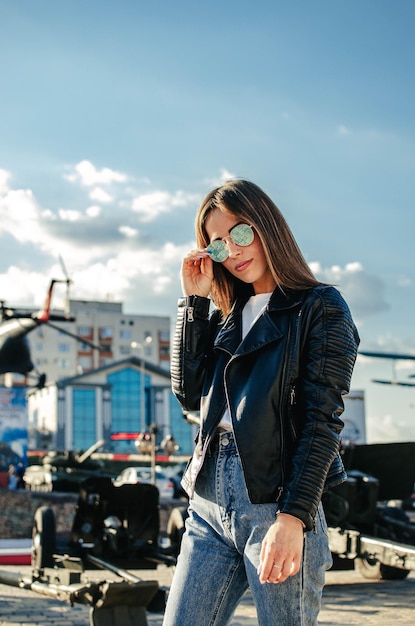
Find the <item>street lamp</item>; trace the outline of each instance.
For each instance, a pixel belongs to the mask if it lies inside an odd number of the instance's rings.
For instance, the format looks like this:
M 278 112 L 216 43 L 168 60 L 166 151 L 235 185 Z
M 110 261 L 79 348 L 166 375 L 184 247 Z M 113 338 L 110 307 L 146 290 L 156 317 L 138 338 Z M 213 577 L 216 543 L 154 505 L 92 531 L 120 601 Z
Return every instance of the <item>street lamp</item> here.
M 135 341 L 131 342 L 131 348 L 141 350 L 140 365 L 140 413 L 141 431 L 143 434 L 146 430 L 145 399 L 145 362 L 144 358 L 145 354 L 144 351 L 145 345 L 149 345 L 152 341 L 152 336 L 147 336 L 144 341 L 144 344 Z
M 156 438 L 158 429 L 156 424 L 150 424 L 148 432 L 141 432 L 135 443 L 137 450 L 142 454 L 147 454 L 150 456 L 151 476 L 151 482 L 156 485 L 156 455 L 159 448 L 157 447 Z M 161 442 L 160 446 L 168 455 L 170 457 L 177 451 L 179 447 L 172 435 L 167 435 Z

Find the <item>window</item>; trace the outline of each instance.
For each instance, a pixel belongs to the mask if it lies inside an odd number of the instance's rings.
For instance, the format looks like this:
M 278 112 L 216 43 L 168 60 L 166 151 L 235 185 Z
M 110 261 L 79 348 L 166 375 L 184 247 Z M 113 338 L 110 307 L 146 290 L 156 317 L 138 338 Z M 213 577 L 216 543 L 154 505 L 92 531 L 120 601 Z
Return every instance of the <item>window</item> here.
M 70 352 L 70 345 L 67 343 L 58 343 L 58 351 L 61 352 Z
M 85 450 L 97 441 L 96 426 L 96 402 L 94 389 L 73 389 L 73 441 L 74 449 L 80 449 Z
M 69 359 L 61 358 L 60 357 L 57 361 L 57 366 L 62 369 L 69 369 L 70 367 L 70 363 Z
M 169 346 L 160 346 L 160 355 L 168 357 L 170 354 Z
M 103 366 L 111 364 L 113 361 L 113 359 L 111 358 L 107 358 L 103 357 L 105 358 L 100 358 L 99 364 L 101 365 L 99 366 Z
M 136 370 L 131 368 L 126 369 L 116 372 L 108 376 L 108 381 L 112 386 L 111 400 L 112 402 L 112 432 L 140 432 L 142 423 L 140 411 L 142 405 L 141 400 L 142 385 L 140 385 L 142 372 Z M 146 392 L 150 385 L 150 377 L 145 374 L 144 384 L 145 416 L 149 417 Z M 122 447 L 131 451 L 131 442 L 117 442 L 117 450 L 120 452 Z
M 90 370 L 92 367 L 92 357 L 86 356 L 82 356 L 78 358 L 78 365 L 81 367 L 82 371 Z
M 110 327 L 100 327 L 99 330 L 99 338 L 102 339 L 111 339 L 113 336 L 113 329 Z
M 79 345 L 78 352 L 87 352 L 91 351 L 92 348 L 91 347 L 89 344 L 82 342 L 80 342 Z
M 123 339 L 128 340 L 132 338 L 132 334 L 131 330 L 124 329 L 120 331 L 120 338 Z
M 93 333 L 92 332 L 92 327 L 90 326 L 82 326 L 78 327 L 78 335 L 79 335 L 83 337 L 91 337 Z

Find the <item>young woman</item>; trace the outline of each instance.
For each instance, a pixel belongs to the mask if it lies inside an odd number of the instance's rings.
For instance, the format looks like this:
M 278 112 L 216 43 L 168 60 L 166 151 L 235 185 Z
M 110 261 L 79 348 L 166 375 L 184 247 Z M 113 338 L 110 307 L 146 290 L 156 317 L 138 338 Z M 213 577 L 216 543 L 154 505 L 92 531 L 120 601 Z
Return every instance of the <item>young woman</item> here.
M 325 573 L 332 563 L 321 499 L 324 490 L 346 479 L 339 452 L 343 395 L 348 392 L 359 339 L 347 305 L 336 289 L 318 282 L 307 265 L 282 214 L 268 196 L 256 185 L 243 179 L 228 182 L 208 194 L 198 210 L 196 221 L 197 250 L 190 251 L 181 264 L 183 297 L 180 301 L 171 368 L 173 390 L 184 410 L 200 410 L 201 425 L 194 453 L 182 482 L 189 496 L 189 516 L 163 622 L 164 626 L 226 626 L 246 588 L 251 587 L 260 626 L 309 626 L 317 624 Z

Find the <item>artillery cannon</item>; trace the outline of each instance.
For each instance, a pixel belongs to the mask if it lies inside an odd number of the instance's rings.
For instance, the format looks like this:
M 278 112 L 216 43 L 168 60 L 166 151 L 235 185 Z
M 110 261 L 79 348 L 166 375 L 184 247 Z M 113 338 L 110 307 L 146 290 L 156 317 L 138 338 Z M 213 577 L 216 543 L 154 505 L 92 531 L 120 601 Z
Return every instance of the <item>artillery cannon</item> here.
M 98 449 L 104 445 L 105 441 L 101 440 L 94 444 L 84 452 L 78 453 L 70 450 L 49 452 L 42 460 L 41 465 L 29 465 L 25 472 L 24 477 L 26 488 L 33 491 L 54 491 L 74 493 L 78 492 L 81 484 L 86 478 L 104 474 L 104 467 L 102 462 L 91 458 L 92 454 Z
M 401 501 L 408 497 L 413 491 L 415 480 L 415 443 L 411 442 L 359 445 L 346 447 L 342 452 L 348 478 L 346 482 L 327 492 L 322 499 L 327 520 L 330 547 L 335 559 L 356 567 L 364 577 L 374 580 L 387 579 L 404 579 L 415 566 L 415 525 L 400 505 Z
M 156 569 L 159 564 L 175 566 L 187 513 L 186 507 L 180 506 L 172 509 L 166 532 L 171 544 L 167 547 L 160 547 L 159 491 L 153 484 L 115 485 L 109 476 L 93 476 L 82 482 L 69 541 L 58 543 L 52 509 L 43 506 L 36 511 L 33 530 L 32 571 L 29 577 L 0 570 L 0 583 L 18 586 L 60 599 L 90 605 L 90 626 L 147 626 L 146 610 L 164 611 L 166 590 L 160 588 L 157 581 L 142 581 L 127 569 Z M 415 566 L 415 525 L 399 506 L 391 506 L 391 499 L 397 503 L 412 492 L 415 476 L 415 442 L 348 447 L 343 450 L 344 463 L 348 472 L 348 481 L 325 493 L 323 502 L 327 518 L 330 549 L 336 560 L 357 568 L 368 579 L 404 579 Z M 121 578 L 121 582 L 106 579 L 91 581 L 85 578 L 87 568 L 100 568 L 114 573 Z
M 143 581 L 126 569 L 155 569 L 160 565 L 175 566 L 178 546 L 173 542 L 167 549 L 159 545 L 160 520 L 159 513 L 159 491 L 155 485 L 143 483 L 115 486 L 109 476 L 93 476 L 82 482 L 69 539 L 57 537 L 53 509 L 44 506 L 37 509 L 34 519 L 32 551 L 32 568 L 30 577 L 0 569 L 0 583 L 27 589 L 65 601 L 90 605 L 90 626 L 147 626 L 146 610 L 163 611 L 165 604 L 165 590 L 159 587 L 157 580 Z M 104 579 L 92 580 L 86 577 L 86 570 L 99 568 L 115 574 L 122 580 Z

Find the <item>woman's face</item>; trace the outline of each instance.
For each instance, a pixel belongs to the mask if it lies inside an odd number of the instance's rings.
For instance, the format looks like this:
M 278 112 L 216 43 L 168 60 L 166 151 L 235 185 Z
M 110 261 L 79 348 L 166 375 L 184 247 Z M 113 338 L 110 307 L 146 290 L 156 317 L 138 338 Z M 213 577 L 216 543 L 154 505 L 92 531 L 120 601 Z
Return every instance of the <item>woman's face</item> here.
M 245 282 L 253 285 L 255 294 L 266 293 L 272 292 L 275 288 L 276 284 L 272 276 L 267 263 L 262 245 L 256 232 L 253 241 L 249 246 L 243 246 L 235 244 L 230 236 L 230 232 L 235 225 L 242 223 L 241 219 L 236 217 L 232 213 L 214 209 L 208 216 L 205 223 L 206 231 L 209 238 L 209 242 L 219 239 L 225 241 L 229 254 L 228 258 L 221 263 L 232 275 Z

